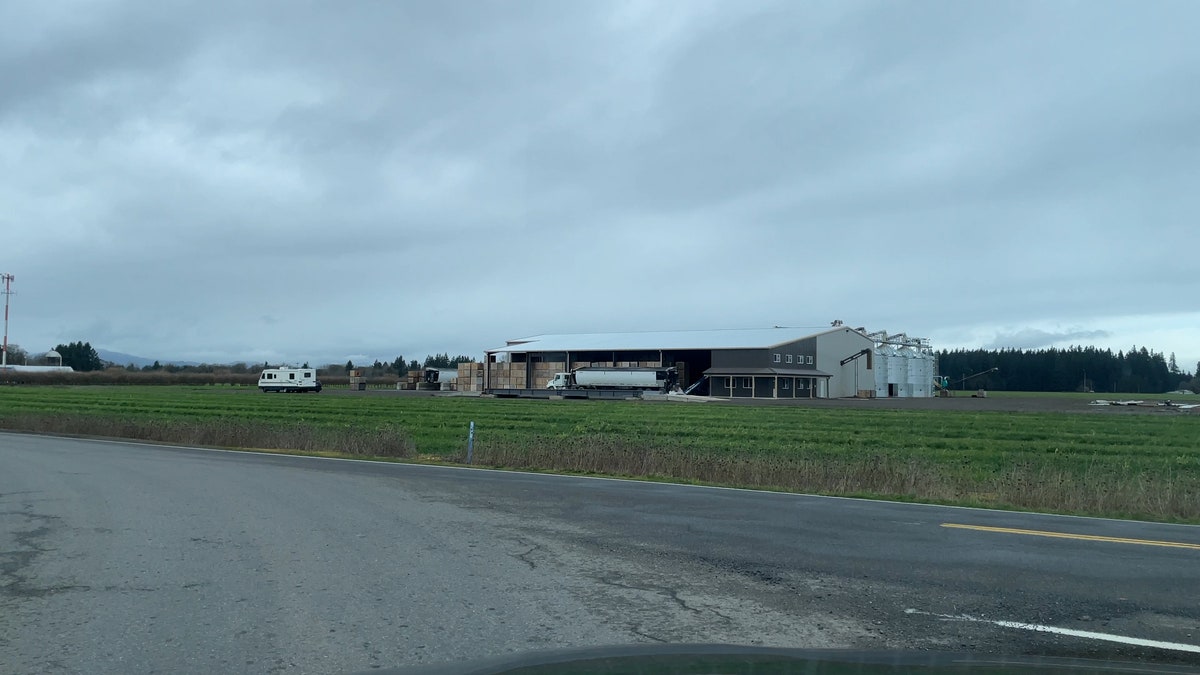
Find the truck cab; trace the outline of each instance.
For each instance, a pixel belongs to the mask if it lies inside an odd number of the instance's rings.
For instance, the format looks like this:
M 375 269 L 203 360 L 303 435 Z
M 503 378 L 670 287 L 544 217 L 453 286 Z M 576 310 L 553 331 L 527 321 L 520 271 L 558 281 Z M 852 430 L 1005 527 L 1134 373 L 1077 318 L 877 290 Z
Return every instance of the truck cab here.
M 556 373 L 554 377 L 547 385 L 546 389 L 552 389 L 559 390 L 571 387 L 574 383 L 572 373 Z

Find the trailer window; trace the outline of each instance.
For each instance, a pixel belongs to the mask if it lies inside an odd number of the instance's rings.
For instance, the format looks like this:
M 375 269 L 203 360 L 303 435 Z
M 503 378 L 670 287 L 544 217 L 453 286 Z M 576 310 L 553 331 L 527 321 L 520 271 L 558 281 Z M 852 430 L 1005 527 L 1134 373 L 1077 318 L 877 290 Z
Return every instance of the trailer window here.
M 306 378 L 310 378 L 312 377 L 312 373 L 310 372 L 305 372 L 303 376 Z
M 289 380 L 294 380 L 295 378 L 295 373 L 289 373 Z

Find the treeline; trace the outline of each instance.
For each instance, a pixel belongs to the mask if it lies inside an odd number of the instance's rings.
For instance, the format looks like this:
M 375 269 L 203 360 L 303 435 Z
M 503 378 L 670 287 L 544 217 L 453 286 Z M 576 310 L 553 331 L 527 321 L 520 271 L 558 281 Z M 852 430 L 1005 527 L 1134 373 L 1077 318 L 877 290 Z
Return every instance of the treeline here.
M 79 372 L 89 372 L 103 369 L 105 365 L 89 342 L 72 342 L 68 344 L 57 344 L 54 350 L 59 353 L 62 358 L 61 365 L 70 367 Z
M 1053 348 L 1034 350 L 943 350 L 938 353 L 938 372 L 949 380 L 953 388 L 1004 390 L 1011 391 L 1073 391 L 1159 393 L 1187 388 L 1200 393 L 1200 378 L 1179 368 L 1173 353 L 1168 357 L 1143 347 L 1113 353 L 1111 349 L 1073 346 L 1065 349 Z M 961 378 L 993 369 L 999 369 L 970 379 L 959 385 Z
M 56 345 L 55 350 L 62 358 L 61 365 L 70 367 L 77 372 L 111 371 L 117 368 L 129 373 L 169 374 L 255 375 L 267 368 L 292 366 L 296 363 L 252 363 L 241 362 L 225 364 L 188 364 L 162 363 L 156 360 L 151 364 L 139 367 L 131 363 L 125 364 L 102 360 L 90 342 L 80 341 Z M 470 363 L 477 359 L 464 355 L 450 356 L 447 352 L 424 356 L 424 360 L 406 360 L 404 356 L 398 356 L 390 362 L 383 362 L 377 359 L 371 364 L 356 364 L 351 360 L 344 364 L 334 363 L 317 366 L 318 373 L 323 376 L 345 376 L 352 369 L 363 369 L 368 376 L 404 375 L 408 372 L 430 367 L 441 368 L 452 368 L 461 363 Z M 8 344 L 7 363 L 11 365 L 59 365 L 48 360 L 42 354 L 32 355 L 16 344 Z M 308 362 L 299 367 L 310 368 Z M 233 378 L 238 381 L 243 378 Z
M 470 363 L 476 361 L 472 357 L 461 355 L 451 357 L 446 353 L 425 356 L 423 363 L 416 360 L 405 361 L 404 356 L 399 356 L 389 363 L 384 363 L 376 359 L 372 365 L 355 365 L 351 359 L 342 367 L 335 364 L 328 364 L 317 369 L 322 374 L 334 374 L 340 371 L 348 372 L 353 369 L 361 369 L 375 375 L 392 373 L 398 375 L 425 368 L 450 368 L 455 367 L 460 363 Z

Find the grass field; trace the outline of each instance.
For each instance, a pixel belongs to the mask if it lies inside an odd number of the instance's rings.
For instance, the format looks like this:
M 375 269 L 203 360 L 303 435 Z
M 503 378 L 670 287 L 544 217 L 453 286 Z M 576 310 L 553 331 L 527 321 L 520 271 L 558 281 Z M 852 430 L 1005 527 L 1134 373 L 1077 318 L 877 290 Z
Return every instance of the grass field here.
M 1200 415 L 1109 415 L 726 405 L 711 403 L 696 405 L 632 402 L 502 400 L 459 397 L 265 395 L 250 387 L 92 387 L 10 387 L 0 389 L 1 428 L 136 438 L 193 444 L 458 462 L 464 460 L 468 423 L 476 422 L 475 462 L 491 466 L 626 475 L 832 494 L 857 495 L 1200 523 Z

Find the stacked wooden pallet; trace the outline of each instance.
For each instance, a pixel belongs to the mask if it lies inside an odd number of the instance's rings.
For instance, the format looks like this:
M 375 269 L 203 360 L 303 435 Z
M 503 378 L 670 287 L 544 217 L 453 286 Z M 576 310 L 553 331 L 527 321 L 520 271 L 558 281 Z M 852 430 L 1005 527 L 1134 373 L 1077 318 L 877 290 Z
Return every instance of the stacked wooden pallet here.
M 484 368 L 482 363 L 476 363 L 462 363 L 458 364 L 458 374 L 457 387 L 459 391 L 482 391 L 483 387 Z
M 490 387 L 494 389 L 525 389 L 526 375 L 526 363 L 505 363 L 493 363 L 489 365 L 490 375 Z
M 535 362 L 533 365 L 533 383 L 530 388 L 545 388 L 557 373 L 564 372 L 564 362 Z

